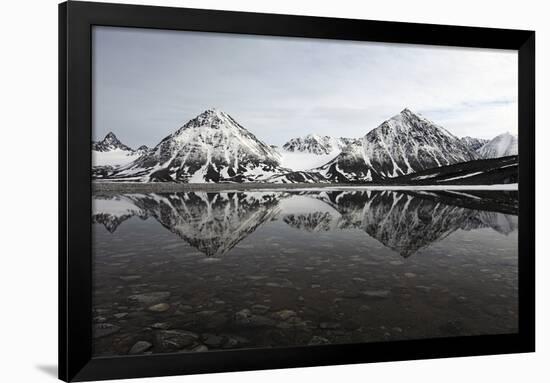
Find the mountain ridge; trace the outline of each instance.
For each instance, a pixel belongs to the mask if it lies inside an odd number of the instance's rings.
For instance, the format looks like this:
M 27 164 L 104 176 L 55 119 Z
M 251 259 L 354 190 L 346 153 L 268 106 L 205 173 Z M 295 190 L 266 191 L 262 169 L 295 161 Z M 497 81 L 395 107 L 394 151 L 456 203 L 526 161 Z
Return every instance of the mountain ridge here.
M 430 168 L 460 162 L 467 162 L 478 158 L 477 154 L 466 146 L 460 139 L 441 127 L 405 108 L 398 114 L 383 122 L 376 128 L 370 131 L 358 142 L 351 144 L 337 157 L 317 170 L 322 173 L 329 179 L 339 182 L 343 179 L 350 181 L 377 181 L 413 173 Z
M 260 140 L 228 114 L 215 108 L 211 108 L 204 111 L 161 140 L 158 144 L 151 148 L 144 145 L 135 150 L 125 145 L 111 131 L 102 141 L 92 143 L 94 158 L 125 154 L 116 164 L 103 164 L 95 160 L 93 174 L 95 179 L 143 182 L 230 183 L 256 182 L 275 183 L 334 183 L 389 182 L 393 179 L 435 168 L 474 161 L 488 155 L 506 154 L 514 142 L 507 134 L 500 135 L 489 141 L 470 137 L 459 138 L 440 126 L 407 108 L 383 122 L 359 139 L 311 134 L 290 139 L 281 150 Z M 305 156 L 314 157 L 314 161 L 308 162 Z M 309 169 L 303 165 L 318 163 Z M 295 164 L 289 164 L 291 156 Z
M 140 181 L 157 182 L 167 181 L 178 182 L 244 182 L 263 181 L 272 175 L 291 171 L 280 166 L 280 153 L 258 139 L 228 114 L 213 108 L 203 112 L 163 139 L 156 146 L 127 166 L 123 167 L 112 175 L 116 178 L 133 178 Z

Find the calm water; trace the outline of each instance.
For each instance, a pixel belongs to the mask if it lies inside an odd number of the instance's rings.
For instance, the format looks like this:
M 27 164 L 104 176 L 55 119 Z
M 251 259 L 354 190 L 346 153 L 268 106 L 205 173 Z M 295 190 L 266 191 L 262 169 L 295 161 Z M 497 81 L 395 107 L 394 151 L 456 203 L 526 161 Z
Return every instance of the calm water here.
M 380 341 L 485 334 L 513 333 L 517 331 L 517 192 L 416 192 L 319 190 L 315 191 L 124 194 L 95 195 L 93 203 L 94 277 L 94 354 L 99 355 L 119 355 L 133 353 L 194 352 L 221 349 Z

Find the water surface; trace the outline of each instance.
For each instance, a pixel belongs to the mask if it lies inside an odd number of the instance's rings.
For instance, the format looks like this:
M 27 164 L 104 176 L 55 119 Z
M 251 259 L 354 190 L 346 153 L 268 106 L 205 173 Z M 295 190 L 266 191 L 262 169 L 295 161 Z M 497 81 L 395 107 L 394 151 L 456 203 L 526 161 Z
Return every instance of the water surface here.
M 160 193 L 142 194 L 96 194 L 93 201 L 94 309 L 94 355 L 122 355 L 132 353 L 195 352 L 220 349 L 291 346 L 380 341 L 517 332 L 517 191 L 459 191 L 425 192 L 334 190 L 278 191 Z

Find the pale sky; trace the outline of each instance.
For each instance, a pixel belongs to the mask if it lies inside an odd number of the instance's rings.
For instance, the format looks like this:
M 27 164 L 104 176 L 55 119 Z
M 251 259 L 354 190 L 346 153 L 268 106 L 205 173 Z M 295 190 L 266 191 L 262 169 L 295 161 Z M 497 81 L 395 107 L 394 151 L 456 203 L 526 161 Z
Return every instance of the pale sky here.
M 513 51 L 362 42 L 347 42 L 330 40 L 257 36 L 128 28 L 93 27 L 93 140 L 100 140 L 111 130 L 124 143 L 135 148 L 142 145 L 152 146 L 206 109 L 215 107 L 228 113 L 246 128 L 268 144 L 281 145 L 291 138 L 311 133 L 348 137 L 360 137 L 406 107 L 421 114 L 460 137 L 468 135 L 483 138 L 490 138 L 507 131 L 517 134 L 517 52 Z

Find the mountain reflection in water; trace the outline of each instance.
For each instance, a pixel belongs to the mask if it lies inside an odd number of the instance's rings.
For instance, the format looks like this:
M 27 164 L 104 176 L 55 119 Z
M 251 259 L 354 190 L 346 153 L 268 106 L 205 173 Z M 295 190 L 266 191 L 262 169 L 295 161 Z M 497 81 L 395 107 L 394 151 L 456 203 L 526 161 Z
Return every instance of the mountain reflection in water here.
M 153 353 L 194 352 L 224 349 L 280 347 L 367 342 L 490 334 L 516 333 L 518 328 L 517 240 L 517 192 L 493 191 L 368 191 L 325 188 L 314 190 L 219 192 L 97 194 L 93 196 L 92 254 L 93 258 L 93 355 L 101 356 Z
M 517 229 L 517 192 L 409 192 L 387 191 L 332 191 L 279 192 L 198 192 L 151 194 L 95 195 L 93 201 L 93 222 L 104 225 L 109 232 L 114 233 L 123 222 L 133 217 L 156 220 L 165 228 L 208 256 L 220 256 L 229 252 L 240 242 L 270 220 L 280 220 L 295 229 L 316 232 L 357 229 L 364 232 L 384 245 L 407 258 L 424 248 L 458 230 L 471 230 L 490 228 L 501 234 L 506 235 Z

